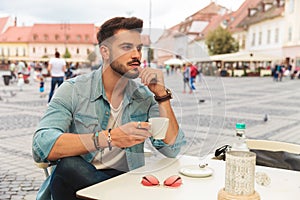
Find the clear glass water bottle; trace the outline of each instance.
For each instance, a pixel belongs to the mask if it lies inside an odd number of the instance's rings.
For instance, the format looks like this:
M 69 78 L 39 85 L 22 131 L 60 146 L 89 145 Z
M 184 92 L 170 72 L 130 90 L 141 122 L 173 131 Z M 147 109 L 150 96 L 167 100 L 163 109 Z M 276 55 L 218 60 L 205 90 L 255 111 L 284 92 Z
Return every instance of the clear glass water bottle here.
M 246 143 L 245 138 L 246 140 L 245 131 L 246 127 L 245 123 L 236 123 L 236 137 L 235 141 L 232 145 L 231 150 L 234 151 L 249 151 L 249 149 Z

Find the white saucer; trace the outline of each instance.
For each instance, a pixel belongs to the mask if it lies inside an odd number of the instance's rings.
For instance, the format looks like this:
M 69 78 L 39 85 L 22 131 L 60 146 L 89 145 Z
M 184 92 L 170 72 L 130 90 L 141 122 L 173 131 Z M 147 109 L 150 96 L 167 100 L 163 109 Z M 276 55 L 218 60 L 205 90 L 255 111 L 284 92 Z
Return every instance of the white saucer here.
M 200 168 L 198 165 L 188 165 L 190 166 L 185 166 L 180 169 L 179 172 L 184 175 L 186 176 L 200 178 L 208 177 L 212 175 L 214 170 L 209 167 Z

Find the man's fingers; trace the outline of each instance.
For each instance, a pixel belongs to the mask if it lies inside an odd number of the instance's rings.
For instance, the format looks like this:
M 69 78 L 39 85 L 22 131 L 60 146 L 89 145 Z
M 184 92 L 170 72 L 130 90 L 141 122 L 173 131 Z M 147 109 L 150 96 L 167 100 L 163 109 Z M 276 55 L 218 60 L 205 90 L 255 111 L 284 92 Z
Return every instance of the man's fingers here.
M 149 130 L 151 127 L 149 122 L 145 122 L 137 121 L 139 122 L 135 122 L 135 127 L 138 129 L 144 129 Z

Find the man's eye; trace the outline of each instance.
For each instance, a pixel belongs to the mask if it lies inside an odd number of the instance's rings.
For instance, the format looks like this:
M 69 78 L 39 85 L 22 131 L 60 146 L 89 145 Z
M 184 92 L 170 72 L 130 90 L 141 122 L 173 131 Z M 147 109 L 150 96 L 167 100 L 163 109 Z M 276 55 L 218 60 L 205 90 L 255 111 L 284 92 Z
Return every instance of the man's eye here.
M 125 45 L 121 47 L 123 48 L 122 49 L 127 51 L 132 49 L 132 46 L 130 45 Z

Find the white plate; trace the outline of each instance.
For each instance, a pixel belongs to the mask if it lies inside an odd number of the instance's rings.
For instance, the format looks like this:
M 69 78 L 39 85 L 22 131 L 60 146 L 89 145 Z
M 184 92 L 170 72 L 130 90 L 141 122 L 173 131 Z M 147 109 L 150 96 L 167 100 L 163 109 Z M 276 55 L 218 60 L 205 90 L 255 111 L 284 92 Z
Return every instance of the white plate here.
M 200 168 L 198 165 L 188 165 L 190 166 L 185 166 L 180 169 L 179 172 L 184 175 L 186 176 L 200 178 L 208 177 L 212 175 L 214 170 L 209 167 Z

